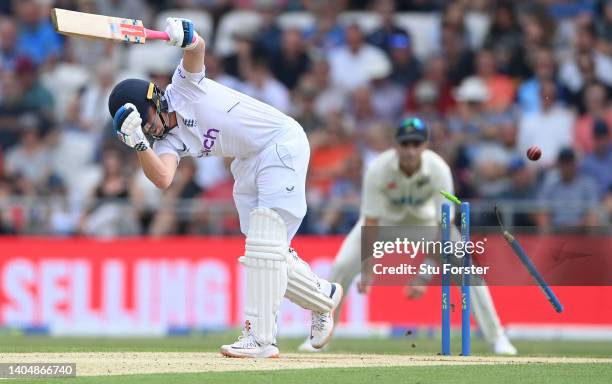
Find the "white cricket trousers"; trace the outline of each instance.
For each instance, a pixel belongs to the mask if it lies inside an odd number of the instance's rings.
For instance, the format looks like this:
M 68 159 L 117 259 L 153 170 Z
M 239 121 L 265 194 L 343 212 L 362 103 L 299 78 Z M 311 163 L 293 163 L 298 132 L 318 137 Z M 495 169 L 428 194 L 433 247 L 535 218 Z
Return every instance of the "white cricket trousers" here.
M 275 210 L 283 219 L 287 227 L 289 245 L 296 233 L 306 213 L 307 208 L 305 191 L 306 179 L 310 155 L 310 149 L 307 137 L 301 126 L 293 120 L 288 126 L 287 131 L 274 140 L 265 148 L 257 154 L 247 158 L 236 158 L 231 164 L 231 172 L 235 180 L 233 194 L 240 220 L 241 232 L 247 236 L 249 225 L 249 214 L 255 207 L 265 207 Z

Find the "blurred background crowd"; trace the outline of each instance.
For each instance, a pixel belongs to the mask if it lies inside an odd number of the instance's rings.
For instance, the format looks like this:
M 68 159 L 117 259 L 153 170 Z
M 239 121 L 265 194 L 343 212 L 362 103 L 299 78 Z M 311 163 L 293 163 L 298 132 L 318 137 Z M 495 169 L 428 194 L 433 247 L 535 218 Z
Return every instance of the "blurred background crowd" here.
M 140 19 L 148 26 L 162 30 L 168 15 L 191 18 L 207 41 L 206 76 L 270 104 L 298 119 L 309 136 L 312 154 L 308 180 L 309 213 L 300 232 L 315 234 L 346 233 L 358 218 L 362 174 L 375 156 L 393 145 L 392 132 L 403 116 L 420 116 L 432 129 L 430 147 L 446 159 L 454 172 L 456 194 L 473 202 L 474 224 L 492 224 L 487 214 L 495 202 L 502 202 L 511 223 L 548 229 L 572 226 L 609 225 L 612 215 L 612 110 L 610 103 L 612 80 L 612 0 L 497 0 L 338 0 L 152 0 L 1 0 L 0 5 L 0 233 L 109 236 L 143 234 L 158 236 L 179 234 L 238 233 L 238 224 L 232 201 L 232 178 L 228 171 L 229 160 L 216 158 L 182 159 L 174 184 L 167 191 L 158 191 L 140 172 L 136 156 L 114 138 L 106 102 L 114 83 L 129 76 L 148 77 L 165 89 L 181 53 L 158 41 L 137 46 L 61 37 L 55 33 L 48 14 L 52 7 Z M 525 159 L 525 150 L 535 143 L 543 149 L 543 157 L 535 163 Z

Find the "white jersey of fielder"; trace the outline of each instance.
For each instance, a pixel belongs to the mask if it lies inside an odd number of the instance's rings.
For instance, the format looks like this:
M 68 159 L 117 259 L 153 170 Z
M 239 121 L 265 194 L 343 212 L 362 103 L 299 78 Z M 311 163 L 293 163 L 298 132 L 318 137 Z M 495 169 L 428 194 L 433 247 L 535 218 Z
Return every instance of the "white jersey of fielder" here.
M 172 129 L 165 138 L 154 143 L 153 148 L 157 154 L 171 153 L 181 157 L 187 156 L 199 157 L 212 155 L 226 157 L 247 158 L 259 152 L 288 130 L 294 129 L 293 119 L 274 108 L 266 104 L 205 77 L 205 67 L 198 73 L 188 73 L 181 62 L 174 72 L 171 83 L 165 90 L 169 111 L 176 113 L 178 126 Z
M 443 190 L 453 193 L 453 184 L 451 170 L 444 160 L 436 153 L 428 149 L 424 150 L 421 156 L 421 167 L 409 177 L 400 169 L 398 156 L 395 149 L 389 149 L 373 160 L 365 175 L 361 212 L 362 217 L 378 219 L 381 225 L 433 225 L 439 222 L 441 206 L 443 198 L 438 191 Z

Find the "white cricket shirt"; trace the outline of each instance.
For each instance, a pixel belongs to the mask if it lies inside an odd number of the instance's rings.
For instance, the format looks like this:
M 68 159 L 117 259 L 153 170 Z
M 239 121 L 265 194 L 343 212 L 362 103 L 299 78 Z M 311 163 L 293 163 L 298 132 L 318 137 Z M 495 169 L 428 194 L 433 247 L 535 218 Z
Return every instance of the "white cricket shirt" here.
M 246 158 L 256 154 L 271 143 L 275 138 L 291 129 L 295 129 L 300 125 L 290 124 L 294 120 L 275 108 L 205 77 L 205 67 L 198 73 L 188 73 L 181 62 L 173 74 L 172 81 L 165 92 L 170 112 L 176 112 L 178 126 L 172 129 L 164 139 L 155 141 L 153 148 L 156 154 L 172 153 L 179 157 L 188 156 L 196 157 L 211 156 Z
M 384 225 L 432 225 L 440 221 L 441 204 L 444 200 L 438 191 L 443 190 L 453 193 L 453 184 L 451 170 L 444 160 L 438 154 L 428 149 L 423 151 L 421 159 L 421 167 L 409 177 L 400 170 L 398 157 L 395 149 L 389 149 L 374 159 L 365 174 L 361 212 L 362 217 L 377 219 Z

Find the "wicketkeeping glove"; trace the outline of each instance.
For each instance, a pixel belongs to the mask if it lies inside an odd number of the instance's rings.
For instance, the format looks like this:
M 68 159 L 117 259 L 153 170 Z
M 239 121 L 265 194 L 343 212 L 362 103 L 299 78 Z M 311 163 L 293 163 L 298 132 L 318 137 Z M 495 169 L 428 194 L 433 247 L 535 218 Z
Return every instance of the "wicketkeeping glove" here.
M 138 151 L 145 151 L 150 147 L 149 143 L 142 130 L 142 120 L 138 111 L 134 105 L 130 103 L 127 103 L 118 109 L 113 119 L 113 124 L 119 139 L 120 140 L 130 147 Z
M 186 50 L 190 50 L 196 47 L 198 41 L 197 37 L 197 33 L 194 28 L 193 23 L 191 20 L 179 18 L 167 18 L 167 25 L 165 30 L 171 39 L 167 43 L 173 46 L 182 48 Z

